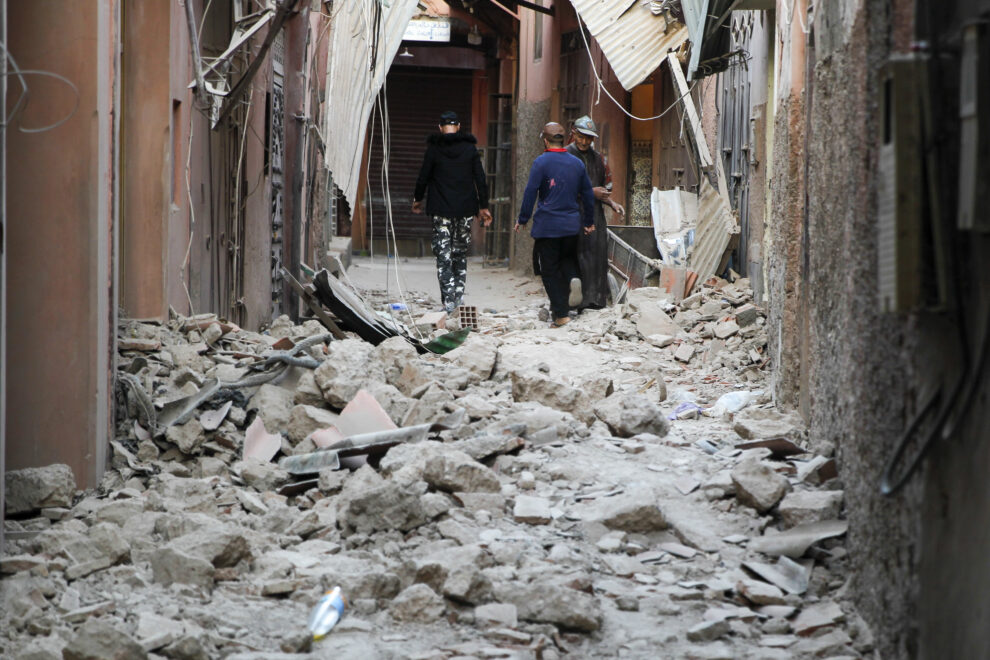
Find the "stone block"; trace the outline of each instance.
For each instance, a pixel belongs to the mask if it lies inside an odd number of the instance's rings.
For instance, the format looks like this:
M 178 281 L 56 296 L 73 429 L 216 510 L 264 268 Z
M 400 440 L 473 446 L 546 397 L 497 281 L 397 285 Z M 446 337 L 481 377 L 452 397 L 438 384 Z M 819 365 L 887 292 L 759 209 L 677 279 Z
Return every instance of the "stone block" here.
M 4 489 L 6 513 L 10 515 L 25 513 L 49 507 L 70 507 L 77 487 L 71 467 L 64 464 L 53 464 L 44 467 L 28 468 L 6 472 Z
M 757 460 L 748 459 L 739 463 L 731 472 L 731 477 L 736 489 L 736 497 L 742 502 L 751 506 L 762 514 L 777 504 L 789 489 L 789 482 L 784 476 L 776 472 L 768 465 Z
M 789 527 L 809 523 L 819 522 L 838 518 L 841 507 L 843 496 L 843 491 L 795 491 L 788 494 L 779 504 L 778 511 L 784 523 Z

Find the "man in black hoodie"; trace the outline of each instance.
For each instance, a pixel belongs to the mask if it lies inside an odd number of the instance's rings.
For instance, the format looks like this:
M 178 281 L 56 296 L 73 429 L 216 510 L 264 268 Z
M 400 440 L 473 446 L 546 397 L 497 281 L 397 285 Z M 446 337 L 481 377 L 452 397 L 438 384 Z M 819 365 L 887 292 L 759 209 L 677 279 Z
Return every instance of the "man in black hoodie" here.
M 455 112 L 447 111 L 440 116 L 440 133 L 428 136 L 428 145 L 416 184 L 412 209 L 413 213 L 422 213 L 424 208 L 423 199 L 426 193 L 425 211 L 433 220 L 432 248 L 437 261 L 437 269 L 443 307 L 449 313 L 462 304 L 467 268 L 466 258 L 471 236 L 471 220 L 479 215 L 485 227 L 491 225 L 492 217 L 488 207 L 488 193 L 486 177 L 476 145 L 477 141 L 473 135 L 460 132 L 460 122 Z

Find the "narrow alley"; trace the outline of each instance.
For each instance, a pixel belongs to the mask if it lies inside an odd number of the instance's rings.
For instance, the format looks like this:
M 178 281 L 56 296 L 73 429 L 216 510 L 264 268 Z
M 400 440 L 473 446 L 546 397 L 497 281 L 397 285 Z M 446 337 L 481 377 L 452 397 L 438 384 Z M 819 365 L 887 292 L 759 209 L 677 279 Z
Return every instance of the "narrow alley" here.
M 0 1 L 0 658 L 27 660 L 553 659 L 834 660 L 989 659 L 990 537 L 990 293 L 983 267 L 990 251 L 990 0 L 75 0 Z

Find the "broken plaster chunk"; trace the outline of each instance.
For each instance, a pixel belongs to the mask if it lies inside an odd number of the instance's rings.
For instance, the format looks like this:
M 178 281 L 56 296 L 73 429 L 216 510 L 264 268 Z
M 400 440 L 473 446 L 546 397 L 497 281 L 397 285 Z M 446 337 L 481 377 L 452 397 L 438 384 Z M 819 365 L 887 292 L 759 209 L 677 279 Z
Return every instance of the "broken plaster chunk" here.
M 4 489 L 6 512 L 9 515 L 29 512 L 50 507 L 68 507 L 72 505 L 72 500 L 76 490 L 76 484 L 73 472 L 69 466 L 64 464 L 54 464 L 43 467 L 6 471 Z
M 739 331 L 739 326 L 733 321 L 727 321 L 716 324 L 714 331 L 714 335 L 719 339 L 726 339 L 738 333 Z
M 669 424 L 657 405 L 643 395 L 620 392 L 615 392 L 610 396 L 596 403 L 594 407 L 595 414 L 617 435 L 624 438 L 629 438 L 641 433 L 651 433 L 661 437 L 667 435 L 669 428 Z
M 789 527 L 809 523 L 814 523 L 837 518 L 839 514 L 843 497 L 842 491 L 796 491 L 790 493 L 780 502 L 778 510 L 782 520 Z
M 547 499 L 532 496 L 520 495 L 516 497 L 513 512 L 513 516 L 516 522 L 538 525 L 550 524 L 552 518 L 550 507 L 550 503 Z
M 744 579 L 737 582 L 735 590 L 749 601 L 755 605 L 784 605 L 786 602 L 783 592 L 777 587 L 771 584 L 755 580 Z
M 417 583 L 407 588 L 397 595 L 389 605 L 389 612 L 395 620 L 404 622 L 429 623 L 436 621 L 442 617 L 446 610 L 444 599 L 425 584 Z
M 249 400 L 248 410 L 257 410 L 259 417 L 263 420 L 265 428 L 270 431 L 281 431 L 287 428 L 293 406 L 293 392 L 279 386 L 266 383 L 260 386 L 256 393 Z
M 736 488 L 736 497 L 742 502 L 751 506 L 762 514 L 778 503 L 790 487 L 787 479 L 768 465 L 757 460 L 748 459 L 739 463 L 731 472 L 732 481 Z
M 195 418 L 184 424 L 169 427 L 166 431 L 166 439 L 176 445 L 183 453 L 188 455 L 197 453 L 200 447 L 206 440 L 205 430 L 200 421 Z
M 315 431 L 333 426 L 338 420 L 338 415 L 328 410 L 309 405 L 296 405 L 291 410 L 287 428 L 287 435 L 292 444 L 297 444 Z
M 690 362 L 695 353 L 695 349 L 693 345 L 683 341 L 674 353 L 674 359 L 686 363 Z
M 646 341 L 652 345 L 660 348 L 664 348 L 674 343 L 676 337 L 672 335 L 656 334 L 645 336 Z

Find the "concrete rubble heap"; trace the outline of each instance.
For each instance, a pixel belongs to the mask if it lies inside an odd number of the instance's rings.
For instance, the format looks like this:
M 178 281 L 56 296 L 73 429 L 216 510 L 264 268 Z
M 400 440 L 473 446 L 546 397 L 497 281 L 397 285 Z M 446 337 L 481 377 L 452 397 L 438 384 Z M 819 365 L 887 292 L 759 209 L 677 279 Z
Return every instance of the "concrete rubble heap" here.
M 480 330 L 448 355 L 419 355 L 401 337 L 373 346 L 358 339 L 331 340 L 317 321 L 275 320 L 267 334 L 250 333 L 210 317 L 178 319 L 164 325 L 127 321 L 120 329 L 120 372 L 132 378 L 118 393 L 120 412 L 110 467 L 99 489 L 78 493 L 64 465 L 7 474 L 6 548 L 0 564 L 0 656 L 23 658 L 276 658 L 280 657 L 513 658 L 600 657 L 755 658 L 865 657 L 872 654 L 871 635 L 845 598 L 847 571 L 841 516 L 842 492 L 826 448 L 810 447 L 800 420 L 780 413 L 762 392 L 767 339 L 763 315 L 745 281 L 713 282 L 675 306 L 660 289 L 632 289 L 623 305 L 584 313 L 564 329 L 547 329 L 539 307 L 479 314 Z M 369 429 L 433 424 L 427 436 L 300 477 L 279 465 L 279 457 L 300 456 Z M 306 631 L 308 612 L 323 593 L 338 584 L 348 600 L 348 613 L 327 638 L 314 644 Z M 250 365 L 315 337 L 279 379 L 250 387 L 224 386 L 252 376 Z M 202 394 L 191 413 L 174 412 Z

